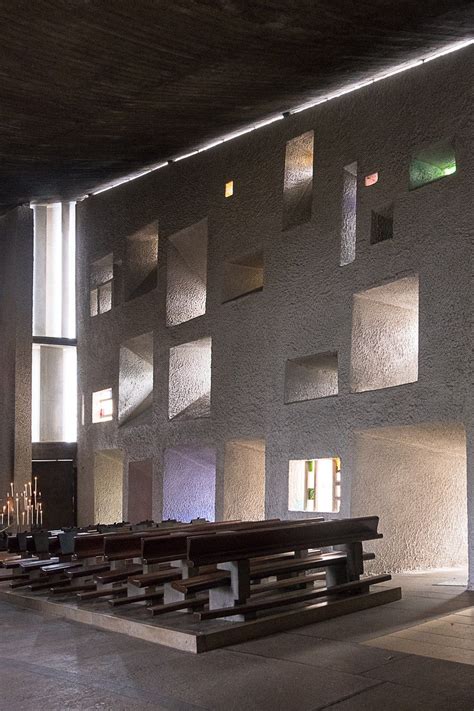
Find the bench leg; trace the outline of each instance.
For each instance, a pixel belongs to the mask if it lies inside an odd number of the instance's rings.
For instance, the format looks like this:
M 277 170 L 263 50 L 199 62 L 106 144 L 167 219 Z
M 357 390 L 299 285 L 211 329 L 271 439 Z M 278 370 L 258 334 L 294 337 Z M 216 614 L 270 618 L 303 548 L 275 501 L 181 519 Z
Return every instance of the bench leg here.
M 230 585 L 210 589 L 209 594 L 209 610 L 225 607 L 233 607 L 237 605 L 245 604 L 250 595 L 250 560 L 240 560 L 217 565 L 219 569 L 229 571 L 231 576 Z M 256 614 L 252 613 L 243 615 L 237 615 L 227 618 L 232 621 L 241 621 L 254 618 Z
M 188 599 L 194 599 L 196 595 L 181 592 L 174 589 L 170 583 L 165 583 L 163 588 L 164 592 L 163 604 L 178 602 L 182 602 Z M 199 568 L 190 566 L 183 560 L 171 561 L 171 566 L 181 569 L 182 578 L 186 579 L 194 577 L 199 574 Z M 184 609 L 181 612 L 187 612 L 192 610 Z
M 334 550 L 339 550 L 344 552 L 347 557 L 345 565 L 340 565 L 328 566 L 326 574 L 326 582 L 328 587 L 348 582 L 359 580 L 364 571 L 363 564 L 363 549 L 361 541 L 348 544 L 344 544 L 339 546 L 334 546 Z

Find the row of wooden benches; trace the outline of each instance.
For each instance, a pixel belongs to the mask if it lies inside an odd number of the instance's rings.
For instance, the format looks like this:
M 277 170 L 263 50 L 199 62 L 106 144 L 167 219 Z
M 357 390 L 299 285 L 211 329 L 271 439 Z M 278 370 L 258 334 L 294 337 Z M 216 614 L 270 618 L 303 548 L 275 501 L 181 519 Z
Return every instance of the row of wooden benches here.
M 380 538 L 377 516 L 325 521 L 320 519 L 255 521 L 197 522 L 189 524 L 169 524 L 159 528 L 151 526 L 139 531 L 91 532 L 76 535 L 73 539 L 73 552 L 52 556 L 49 561 L 30 559 L 11 560 L 3 565 L 12 570 L 11 586 L 58 596 L 76 596 L 79 602 L 107 600 L 113 608 L 145 604 L 153 616 L 179 611 L 193 612 L 202 620 L 215 618 L 246 619 L 273 609 L 312 604 L 322 598 L 330 600 L 367 593 L 371 585 L 390 580 L 390 575 L 364 577 L 363 561 L 374 557 L 363 552 L 363 542 Z

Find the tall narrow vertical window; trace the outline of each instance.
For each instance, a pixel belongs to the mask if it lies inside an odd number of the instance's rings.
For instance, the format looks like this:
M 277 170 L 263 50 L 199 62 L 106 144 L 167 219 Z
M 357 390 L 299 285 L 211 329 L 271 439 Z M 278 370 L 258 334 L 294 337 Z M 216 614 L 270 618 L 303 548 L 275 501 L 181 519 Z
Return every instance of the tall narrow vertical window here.
M 356 248 L 356 224 L 357 202 L 357 162 L 354 162 L 344 167 L 343 174 L 342 216 L 341 225 L 341 242 L 340 265 L 343 266 L 351 263 L 355 260 Z
M 307 222 L 311 219 L 312 203 L 314 146 L 314 131 L 309 131 L 287 142 L 286 146 L 283 203 L 283 229 L 289 228 Z
M 63 338 L 74 339 L 76 335 L 75 304 L 75 202 L 34 206 L 34 234 L 33 309 L 33 337 Z
M 77 396 L 75 276 L 75 202 L 66 202 L 43 205 L 34 205 L 33 331 L 32 362 L 32 442 L 74 442 L 77 437 Z

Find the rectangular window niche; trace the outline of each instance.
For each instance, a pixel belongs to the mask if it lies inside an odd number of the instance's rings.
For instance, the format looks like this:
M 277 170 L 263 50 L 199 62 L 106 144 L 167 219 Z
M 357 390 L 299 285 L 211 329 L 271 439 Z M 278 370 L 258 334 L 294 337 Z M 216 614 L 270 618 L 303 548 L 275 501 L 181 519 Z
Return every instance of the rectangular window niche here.
M 123 475 L 124 471 L 123 458 L 123 451 L 116 449 L 96 451 L 94 457 L 94 523 L 109 524 L 123 521 Z
M 216 451 L 212 447 L 180 446 L 166 449 L 164 455 L 163 496 L 163 519 L 169 518 L 184 522 L 188 522 L 197 518 L 203 518 L 213 522 L 215 518 Z
M 293 511 L 322 512 L 335 513 L 339 512 L 341 499 L 341 466 L 339 457 L 324 458 L 301 460 L 289 460 L 289 478 L 288 483 L 289 491 L 288 510 Z
M 263 252 L 259 251 L 251 255 L 225 263 L 223 276 L 224 280 L 222 299 L 223 303 L 229 301 L 237 299 L 245 295 L 257 292 L 262 291 L 264 282 L 264 261 Z
M 158 224 L 154 222 L 126 238 L 125 249 L 125 300 L 131 300 L 147 293 L 156 288 L 157 284 L 158 244 Z
M 128 473 L 128 512 L 127 519 L 130 523 L 135 524 L 150 520 L 152 520 L 152 500 L 153 478 L 153 462 L 150 458 L 146 460 L 136 461 L 129 462 Z
M 352 392 L 360 392 L 396 386 L 417 381 L 418 377 L 418 337 L 419 287 L 418 276 L 410 276 L 354 295 L 353 301 L 352 337 L 350 378 Z
M 327 397 L 338 394 L 338 357 L 337 352 L 325 352 L 287 360 L 285 371 L 285 403 L 290 403 Z
M 283 228 L 285 229 L 308 222 L 311 218 L 312 203 L 314 145 L 314 131 L 309 131 L 287 142 L 286 147 L 283 202 Z
M 428 148 L 418 152 L 412 157 L 409 170 L 409 188 L 412 190 L 446 177 L 456 172 L 456 160 L 453 142 L 452 140 L 448 140 L 439 142 Z
M 167 285 L 166 318 L 168 326 L 173 326 L 203 315 L 206 310 L 207 278 L 207 251 L 208 233 L 207 218 L 173 235 L 168 238 L 167 269 Z
M 340 265 L 344 266 L 351 263 L 355 260 L 356 250 L 356 228 L 357 206 L 357 161 L 345 166 L 343 173 L 342 219 L 341 228 L 341 244 Z
M 393 238 L 393 203 L 390 204 L 372 211 L 371 218 L 371 224 L 370 243 L 373 245 Z
M 102 258 L 92 262 L 90 272 L 90 316 L 96 316 L 111 310 L 112 306 L 113 260 L 113 254 L 111 253 Z
M 246 439 L 242 440 L 233 440 L 226 443 L 225 450 L 224 479 L 224 520 L 260 520 L 265 518 L 265 441 L 260 439 Z
M 211 399 L 211 365 L 212 343 L 211 338 L 205 338 L 170 348 L 169 365 L 169 419 L 193 419 L 210 416 Z
M 119 406 L 118 410 L 119 424 L 146 424 L 151 421 L 153 397 L 153 333 L 150 332 L 126 341 L 120 348 L 119 365 Z

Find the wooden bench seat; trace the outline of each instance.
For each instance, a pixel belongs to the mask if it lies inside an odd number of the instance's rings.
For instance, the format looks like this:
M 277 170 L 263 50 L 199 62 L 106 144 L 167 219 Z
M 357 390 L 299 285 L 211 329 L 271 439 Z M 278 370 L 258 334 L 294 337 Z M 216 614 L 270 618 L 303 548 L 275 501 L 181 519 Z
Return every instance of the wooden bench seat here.
M 101 573 L 110 570 L 110 564 L 106 563 L 100 563 L 98 564 L 91 564 L 90 566 L 86 566 L 82 565 L 82 567 L 70 569 L 66 570 L 66 574 L 71 580 L 80 578 L 93 576 L 95 574 Z
M 142 572 L 142 566 L 138 565 L 132 565 L 120 569 L 99 573 L 94 575 L 94 580 L 103 585 L 111 584 L 125 580 L 130 577 L 138 574 Z
M 180 569 L 168 567 L 167 569 L 151 573 L 130 577 L 130 583 L 139 588 L 150 587 L 154 585 L 158 585 L 182 578 Z
M 362 517 L 351 519 L 342 519 L 299 525 L 288 524 L 282 527 L 270 527 L 256 531 L 230 531 L 213 535 L 193 536 L 187 538 L 187 566 L 195 568 L 204 565 L 214 564 L 229 575 L 220 584 L 215 580 L 209 590 L 209 610 L 238 608 L 243 610 L 242 615 L 252 614 L 261 608 L 245 607 L 254 590 L 252 583 L 259 579 L 277 576 L 290 579 L 300 572 L 322 569 L 326 571 L 326 589 L 330 595 L 337 585 L 358 581 L 363 571 L 363 541 L 382 538 L 378 531 L 378 517 Z M 258 556 L 279 554 L 293 550 L 295 558 L 281 562 L 271 561 L 263 562 L 258 565 L 252 564 L 252 559 Z M 194 591 L 192 582 L 171 583 L 173 587 L 186 595 Z M 330 553 L 307 553 L 310 549 L 333 548 Z M 320 592 L 313 589 L 298 592 L 307 595 Z M 297 600 L 293 591 L 285 594 L 291 600 Z M 265 599 L 258 603 L 265 607 Z

